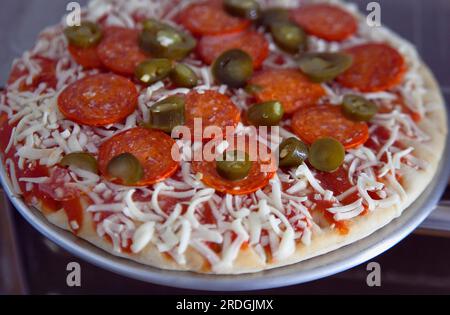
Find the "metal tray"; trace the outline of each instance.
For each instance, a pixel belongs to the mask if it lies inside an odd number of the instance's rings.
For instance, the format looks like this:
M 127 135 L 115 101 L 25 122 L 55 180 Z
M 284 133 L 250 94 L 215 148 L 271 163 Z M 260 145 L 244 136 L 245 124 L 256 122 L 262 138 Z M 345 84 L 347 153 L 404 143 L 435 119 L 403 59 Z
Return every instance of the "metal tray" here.
M 0 178 L 5 192 L 15 207 L 29 223 L 45 236 L 76 256 L 100 267 L 116 273 L 136 279 L 152 283 L 180 288 L 215 291 L 238 291 L 274 288 L 303 283 L 332 275 L 344 271 L 367 261 L 389 249 L 418 227 L 434 209 L 447 185 L 450 172 L 450 164 L 445 158 L 440 162 L 436 175 L 428 187 L 414 203 L 398 218 L 366 238 L 329 253 L 292 265 L 258 273 L 226 276 L 220 275 L 206 275 L 189 272 L 170 271 L 154 268 L 112 255 L 75 236 L 71 233 L 63 230 L 53 225 L 36 209 L 25 204 L 22 199 L 14 195 L 3 165 L 0 169 Z M 443 157 L 450 156 L 450 137 L 448 137 Z

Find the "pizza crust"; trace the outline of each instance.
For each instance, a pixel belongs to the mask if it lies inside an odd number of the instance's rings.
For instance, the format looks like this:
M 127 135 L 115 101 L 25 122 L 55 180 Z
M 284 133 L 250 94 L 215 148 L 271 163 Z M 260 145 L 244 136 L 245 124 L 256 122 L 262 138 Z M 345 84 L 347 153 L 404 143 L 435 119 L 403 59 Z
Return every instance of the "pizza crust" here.
M 447 133 L 447 115 L 444 101 L 438 85 L 429 69 L 423 63 L 419 73 L 424 79 L 427 90 L 425 101 L 436 105 L 435 109 L 428 112 L 425 118 L 419 123 L 419 127 L 432 138 L 428 143 L 413 141 L 407 143 L 415 148 L 414 152 L 415 156 L 427 162 L 427 168 L 419 171 L 411 168 L 404 169 L 405 175 L 402 183 L 407 196 L 402 202 L 401 206 L 375 210 L 364 216 L 360 216 L 351 220 L 349 233 L 344 235 L 335 229 L 326 229 L 320 234 L 314 234 L 310 245 L 306 246 L 301 243 L 297 243 L 295 253 L 282 261 L 276 261 L 264 262 L 252 248 L 248 247 L 241 250 L 232 267 L 222 274 L 236 274 L 256 272 L 297 263 L 335 250 L 364 238 L 386 225 L 396 218 L 416 200 L 433 179 L 444 151 Z M 186 258 L 186 265 L 179 265 L 167 255 L 162 253 L 152 244 L 148 245 L 143 251 L 137 254 L 117 253 L 108 241 L 99 237 L 94 228 L 94 223 L 90 216 L 85 215 L 83 224 L 78 236 L 112 254 L 154 267 L 171 270 L 192 271 L 203 273 L 213 273 L 206 259 L 190 247 L 185 254 Z M 54 213 L 50 213 L 41 208 L 49 221 L 61 228 L 70 231 L 64 209 Z

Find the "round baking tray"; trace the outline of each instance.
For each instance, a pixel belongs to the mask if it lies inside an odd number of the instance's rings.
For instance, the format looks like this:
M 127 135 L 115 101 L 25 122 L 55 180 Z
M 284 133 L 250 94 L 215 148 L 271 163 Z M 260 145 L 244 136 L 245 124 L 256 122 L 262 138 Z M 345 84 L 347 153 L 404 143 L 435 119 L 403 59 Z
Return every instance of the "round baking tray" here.
M 371 259 L 389 249 L 413 231 L 429 214 L 438 202 L 447 184 L 450 172 L 450 165 L 444 157 L 450 156 L 450 136 L 447 140 L 445 151 L 435 176 L 430 184 L 417 200 L 398 218 L 366 238 L 329 253 L 292 265 L 275 269 L 252 274 L 230 275 L 207 275 L 188 272 L 162 270 L 144 265 L 112 255 L 77 237 L 72 234 L 49 223 L 38 210 L 25 204 L 22 199 L 13 195 L 9 179 L 7 179 L 3 164 L 0 170 L 0 178 L 6 193 L 15 207 L 27 221 L 45 236 L 76 256 L 93 264 L 113 272 L 139 280 L 162 285 L 189 289 L 219 291 L 236 291 L 265 289 L 298 284 L 326 277 L 344 271 Z

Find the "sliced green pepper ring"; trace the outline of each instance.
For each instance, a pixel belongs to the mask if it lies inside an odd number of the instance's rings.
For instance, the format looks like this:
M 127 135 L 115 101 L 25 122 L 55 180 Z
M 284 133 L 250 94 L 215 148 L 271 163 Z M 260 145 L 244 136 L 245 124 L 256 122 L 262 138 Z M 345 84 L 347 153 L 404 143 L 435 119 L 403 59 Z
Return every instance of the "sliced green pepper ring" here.
M 318 83 L 330 81 L 336 78 L 340 74 L 344 72 L 351 67 L 353 60 L 352 56 L 344 53 L 306 53 L 301 56 L 299 62 L 299 66 L 302 72 L 306 74 L 312 81 Z
M 311 145 L 309 155 L 309 161 L 313 167 L 320 171 L 328 172 L 332 172 L 336 170 L 343 164 L 345 156 L 345 150 L 343 145 L 338 141 L 336 139 L 327 137 L 328 138 L 322 138 L 317 140 Z
M 252 59 L 249 54 L 239 49 L 233 49 L 225 52 L 218 57 L 213 64 L 212 68 L 212 72 L 216 80 L 220 83 L 225 84 L 232 88 L 239 88 L 245 86 L 247 82 L 253 74 L 253 63 Z
M 144 29 L 140 36 L 139 40 L 141 48 L 151 54 L 152 56 L 160 58 L 166 58 L 174 60 L 180 60 L 186 57 L 196 46 L 196 40 L 188 34 L 182 31 L 176 29 L 171 26 L 159 22 L 154 20 L 149 20 L 144 23 Z
M 101 41 L 102 37 L 102 31 L 99 25 L 88 21 L 84 21 L 78 26 L 73 26 L 65 28 L 64 33 L 70 45 L 72 45 L 81 48 L 86 48 L 91 47 L 97 45 Z
M 170 96 L 163 100 L 157 103 L 150 107 L 150 120 L 148 124 L 143 126 L 161 130 L 169 134 L 175 127 L 185 124 L 185 101 L 183 97 L 174 95 L 176 96 Z
M 256 126 L 274 126 L 278 125 L 282 118 L 284 114 L 283 105 L 278 101 L 263 102 L 265 103 L 256 104 L 249 108 L 247 112 L 247 120 L 252 124 Z
M 274 40 L 278 47 L 287 52 L 294 54 L 302 51 L 305 49 L 307 42 L 307 37 L 305 32 L 300 27 L 293 23 L 288 21 L 284 21 L 282 22 L 275 22 L 271 24 L 270 28 L 272 36 Z
M 155 19 L 151 18 L 146 20 L 142 23 L 143 29 L 143 30 L 152 31 L 154 31 L 165 28 L 166 26 L 167 25 Z
M 309 152 L 307 145 L 295 137 L 292 137 L 285 140 L 280 144 L 279 149 L 279 167 L 296 167 L 300 165 L 308 158 Z
M 173 69 L 170 75 L 171 80 L 174 85 L 178 87 L 192 88 L 195 87 L 198 83 L 198 77 L 196 73 L 188 66 L 184 64 L 177 64 Z
M 172 63 L 169 59 L 159 58 L 155 58 L 153 59 L 149 59 L 143 62 L 138 65 L 135 71 L 135 76 L 138 81 L 144 84 L 150 85 L 156 82 L 164 79 L 170 75 L 173 66 Z
M 59 164 L 65 167 L 68 167 L 73 166 L 96 174 L 98 173 L 98 164 L 96 159 L 92 154 L 85 152 L 74 152 L 68 154 L 63 157 Z
M 273 23 L 282 22 L 287 22 L 290 20 L 289 16 L 289 12 L 287 9 L 278 7 L 274 7 L 265 10 L 261 12 L 260 17 L 258 21 L 258 24 L 263 26 L 267 28 L 271 26 Z
M 345 95 L 343 100 L 342 109 L 343 114 L 348 118 L 355 121 L 370 121 L 374 116 L 377 113 L 378 109 L 377 105 L 371 101 L 364 98 L 364 97 L 356 95 Z
M 140 162 L 133 154 L 129 153 L 123 153 L 117 156 L 116 156 L 110 160 L 107 166 L 107 171 L 108 175 L 112 177 L 112 179 L 118 179 L 122 180 L 124 184 L 128 185 L 132 185 L 140 181 L 143 177 L 144 173 L 143 168 Z
M 235 181 L 243 179 L 248 176 L 253 163 L 249 159 L 249 155 L 245 152 L 234 150 L 224 152 L 223 156 L 219 156 L 216 161 L 216 169 L 219 175 L 231 181 Z
M 257 20 L 260 15 L 260 6 L 258 2 L 254 0 L 224 0 L 223 4 L 226 12 L 233 16 L 239 17 L 251 20 Z

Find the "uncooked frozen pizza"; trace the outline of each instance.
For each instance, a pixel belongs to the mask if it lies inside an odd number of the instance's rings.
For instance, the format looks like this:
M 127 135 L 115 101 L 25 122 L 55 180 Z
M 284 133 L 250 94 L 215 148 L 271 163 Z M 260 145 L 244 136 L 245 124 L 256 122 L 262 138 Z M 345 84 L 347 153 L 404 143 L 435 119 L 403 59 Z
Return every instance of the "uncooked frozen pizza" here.
M 113 254 L 159 268 L 222 274 L 253 272 L 295 263 L 332 251 L 367 236 L 399 216 L 425 189 L 435 174 L 442 155 L 447 132 L 446 112 L 438 86 L 412 45 L 383 27 L 370 27 L 354 5 L 334 1 L 252 0 L 169 1 L 149 0 L 93 0 L 82 10 L 81 24 L 69 26 L 66 19 L 59 25 L 47 28 L 39 35 L 36 46 L 14 62 L 7 85 L 0 95 L 0 140 L 3 164 L 15 195 L 41 211 L 50 222 Z

